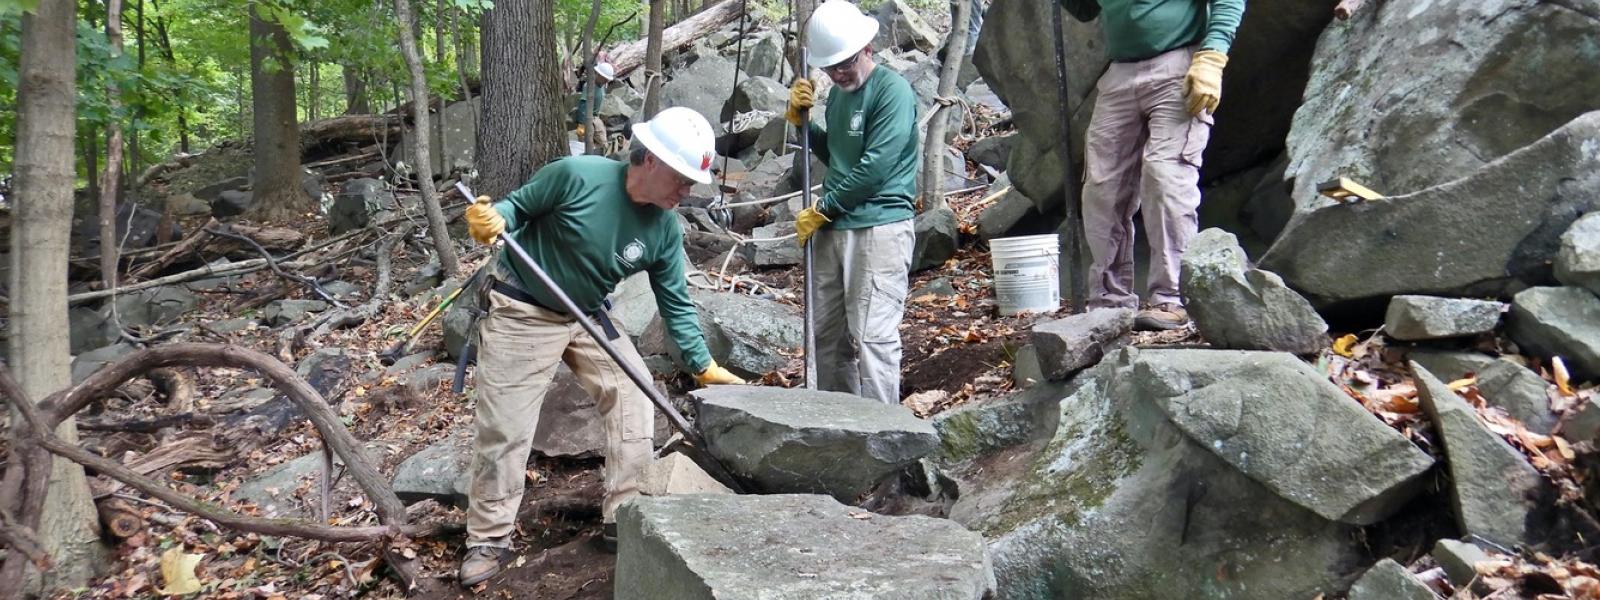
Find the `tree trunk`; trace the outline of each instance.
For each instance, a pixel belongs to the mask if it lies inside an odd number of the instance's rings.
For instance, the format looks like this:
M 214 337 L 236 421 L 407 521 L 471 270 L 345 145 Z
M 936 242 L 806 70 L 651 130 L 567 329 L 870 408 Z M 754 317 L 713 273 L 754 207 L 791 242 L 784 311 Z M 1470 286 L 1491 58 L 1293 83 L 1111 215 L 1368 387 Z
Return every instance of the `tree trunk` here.
M 435 6 L 434 21 L 435 44 L 434 63 L 441 66 L 445 64 L 446 56 L 446 43 L 445 45 L 446 33 L 445 16 L 447 9 L 447 4 L 446 0 L 436 0 Z
M 457 74 L 462 100 L 467 101 L 473 115 L 473 121 L 475 125 L 481 120 L 480 109 L 479 105 L 471 104 L 471 90 L 468 79 L 469 67 L 464 36 L 460 9 L 452 9 L 451 16 L 452 44 L 455 50 L 455 58 L 457 70 Z
M 129 139 L 128 154 L 125 166 L 128 173 L 138 174 L 142 166 L 141 138 L 137 124 L 144 118 L 144 108 L 142 103 L 135 108 L 132 118 L 133 126 L 128 134 Z M 137 55 L 137 68 L 142 74 L 146 64 L 146 37 L 145 33 L 144 0 L 135 0 L 135 28 Z M 118 15 L 119 29 L 120 31 L 120 15 Z
M 97 175 L 99 171 L 99 136 L 93 125 L 89 125 L 85 131 L 84 145 L 86 157 L 86 178 L 88 182 L 88 189 L 89 197 L 99 198 L 99 179 Z
M 413 139 L 413 159 L 417 186 L 420 190 L 428 221 L 430 232 L 444 277 L 454 276 L 458 267 L 458 258 L 448 233 L 446 223 L 435 192 L 431 165 L 427 85 L 416 41 L 410 36 L 411 26 L 415 19 L 410 0 L 395 0 L 396 13 L 401 22 L 400 41 L 403 55 L 410 72 L 410 90 L 413 113 L 414 132 Z
M 367 114 L 372 112 L 369 101 L 366 83 L 360 71 L 355 67 L 349 64 L 345 64 L 341 66 L 346 104 L 345 114 Z
M 948 40 L 946 57 L 941 68 L 936 101 L 927 130 L 923 156 L 924 160 L 922 185 L 925 211 L 948 206 L 943 194 L 945 139 L 949 110 L 960 110 L 959 106 L 941 99 L 953 98 L 967 44 L 968 31 L 965 25 L 972 3 L 965 0 L 957 0 L 954 7 Z
M 659 110 L 661 83 L 663 32 L 665 16 L 665 0 L 649 0 L 648 30 L 646 48 L 646 69 L 647 77 L 645 99 L 643 107 L 644 119 L 652 118 Z
M 593 106 L 594 90 L 588 86 L 594 85 L 592 73 L 595 62 L 592 48 L 594 31 L 603 5 L 603 0 L 593 0 L 590 13 L 583 32 L 581 43 L 583 66 L 578 87 L 582 95 L 586 96 L 589 100 L 581 103 L 583 110 L 579 116 L 578 122 L 586 128 L 590 127 L 590 115 L 600 107 Z M 583 138 L 585 155 L 594 153 L 593 142 L 595 136 L 585 134 Z
M 319 103 L 320 105 L 320 70 L 317 61 L 311 61 L 308 65 L 308 73 L 309 77 L 308 88 L 307 111 L 307 120 L 314 121 L 320 118 Z
M 253 1 L 250 6 L 251 73 L 254 137 L 254 170 L 252 214 L 257 219 L 284 221 L 294 219 L 314 209 L 314 201 L 301 189 L 300 154 L 296 111 L 293 54 L 288 34 L 279 23 L 262 19 Z
M 189 129 L 186 117 L 187 109 L 185 98 L 182 88 L 178 88 L 174 95 L 177 112 L 177 122 L 180 152 L 185 154 L 189 153 Z M 155 21 L 157 36 L 161 46 L 162 52 L 169 65 L 175 72 L 179 69 L 172 47 L 167 18 L 159 17 Z M 152 0 L 153 6 L 159 15 L 159 3 Z
M 116 224 L 116 206 L 119 193 L 122 166 L 123 134 L 121 123 L 114 119 L 108 124 L 106 168 L 100 176 L 98 204 L 100 260 L 101 279 L 104 289 L 115 289 L 118 274 L 119 248 Z M 121 0 L 109 0 L 106 30 L 111 61 L 115 62 L 123 53 L 122 16 L 123 6 Z M 121 105 L 118 87 L 114 82 L 108 84 L 106 90 L 109 113 L 116 114 Z
M 502 0 L 484 15 L 481 26 L 482 67 L 481 110 L 476 151 L 480 180 L 477 193 L 499 198 L 521 186 L 542 164 L 566 154 L 563 132 L 563 107 L 550 99 L 559 98 L 561 75 L 555 45 L 554 4 L 545 0 Z
M 804 73 L 801 63 L 802 54 L 806 46 L 806 26 L 812 13 L 815 8 L 816 0 L 794 0 L 794 21 L 796 29 L 795 39 L 796 43 L 795 50 L 791 57 L 791 67 L 795 73 Z M 815 68 L 815 64 L 807 66 Z
M 8 349 L 21 390 L 39 400 L 70 385 L 70 359 L 67 336 L 66 268 L 73 205 L 75 116 L 75 2 L 41 1 L 35 13 L 23 15 L 17 106 L 14 221 L 10 238 L 10 291 Z M 22 523 L 33 528 L 56 564 L 39 582 L 47 589 L 77 587 L 86 584 L 103 560 L 104 550 L 98 539 L 98 518 L 90 499 L 83 468 L 67 460 L 55 460 L 49 481 L 46 507 L 38 523 Z M 61 424 L 56 433 L 71 443 L 78 441 L 75 422 L 69 418 Z
M 736 19 L 742 14 L 740 10 L 743 0 L 724 0 L 718 4 L 690 18 L 663 30 L 661 41 L 663 52 L 673 51 L 687 46 L 695 40 L 711 34 L 723 25 Z M 645 63 L 649 39 L 619 45 L 615 51 L 611 53 L 611 62 L 616 69 L 617 77 L 624 77 Z

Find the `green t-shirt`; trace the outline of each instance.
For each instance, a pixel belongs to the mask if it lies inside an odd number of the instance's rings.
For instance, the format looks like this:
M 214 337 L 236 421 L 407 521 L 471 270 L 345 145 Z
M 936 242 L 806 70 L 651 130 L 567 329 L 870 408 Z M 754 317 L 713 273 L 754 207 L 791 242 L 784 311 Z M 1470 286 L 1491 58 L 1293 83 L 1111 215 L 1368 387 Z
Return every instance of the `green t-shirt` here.
M 826 130 L 812 122 L 809 131 L 813 151 L 828 167 L 823 196 L 818 202 L 818 210 L 833 220 L 828 226 L 838 229 L 859 229 L 911 219 L 915 216 L 916 175 L 919 152 L 916 117 L 917 107 L 913 89 L 902 76 L 879 64 L 861 87 L 851 93 L 834 86 L 828 97 L 825 116 Z
M 585 86 L 591 92 L 587 94 L 580 92 L 578 101 L 569 116 L 570 122 L 587 125 L 586 123 L 580 123 L 585 107 L 585 97 L 591 97 L 593 102 L 588 105 L 593 107 L 589 116 L 592 119 L 598 116 L 597 114 L 604 102 L 606 84 L 597 85 L 591 82 Z
M 629 199 L 625 186 L 627 164 L 599 156 L 578 156 L 559 159 L 541 168 L 528 183 L 495 204 L 511 235 L 583 311 L 590 312 L 600 309 L 606 296 L 627 276 L 647 270 L 667 333 L 683 352 L 684 360 L 696 374 L 709 366 L 712 360 L 703 338 L 696 309 L 688 294 L 682 232 L 676 215 L 657 206 L 636 204 Z M 559 308 L 561 303 L 508 251 L 502 257 L 502 272 L 514 273 L 516 285 L 534 296 L 546 307 Z
M 1099 17 L 1108 55 L 1114 61 L 1133 61 L 1147 59 L 1177 48 L 1199 43 L 1201 49 L 1213 50 L 1227 54 L 1245 10 L 1246 0 L 1058 0 L 1077 20 L 1086 21 Z

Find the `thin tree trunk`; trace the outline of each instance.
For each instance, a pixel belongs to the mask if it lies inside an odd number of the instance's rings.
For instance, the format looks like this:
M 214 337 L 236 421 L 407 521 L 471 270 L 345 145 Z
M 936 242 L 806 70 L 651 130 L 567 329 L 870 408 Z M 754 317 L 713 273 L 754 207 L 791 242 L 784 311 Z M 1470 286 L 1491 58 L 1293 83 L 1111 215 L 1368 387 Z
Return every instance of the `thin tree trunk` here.
M 123 142 L 123 132 L 119 121 L 114 118 L 108 124 L 106 168 L 100 176 L 98 203 L 100 260 L 101 278 L 103 289 L 115 289 L 117 280 L 119 255 L 119 248 L 116 224 L 116 207 L 121 178 Z M 123 54 L 122 15 L 123 5 L 121 0 L 109 0 L 106 28 L 111 60 L 115 61 Z M 106 86 L 107 100 L 110 114 L 116 114 L 121 106 L 119 90 L 113 81 Z
M 183 89 L 179 88 L 175 93 L 175 97 L 177 108 L 177 122 L 180 145 L 179 150 L 186 155 L 189 151 L 189 129 L 186 118 L 187 108 Z M 156 30 L 163 54 L 171 68 L 175 71 L 179 69 L 172 47 L 167 19 L 159 16 L 155 21 Z M 160 3 L 156 0 L 152 0 L 152 4 L 159 14 Z
M 663 33 L 665 17 L 665 0 L 649 0 L 648 32 L 647 36 L 645 66 L 647 77 L 645 98 L 643 107 L 644 119 L 652 118 L 659 110 L 661 83 Z
M 446 58 L 446 35 L 445 16 L 447 9 L 447 4 L 446 0 L 436 0 L 435 7 L 434 22 L 435 44 L 434 63 L 441 66 L 445 64 Z
M 8 353 L 22 390 L 34 398 L 43 398 L 70 385 L 70 359 L 67 336 L 66 269 L 73 204 L 75 116 L 75 1 L 40 1 L 36 11 L 21 17 L 22 28 L 17 103 L 14 222 L 10 242 Z M 46 590 L 83 586 L 103 561 L 104 549 L 98 541 L 98 518 L 90 498 L 83 468 L 65 460 L 53 462 L 43 514 L 35 521 L 20 524 L 33 529 L 56 565 L 45 574 L 29 573 L 30 581 L 39 581 Z M 68 443 L 77 443 L 76 423 L 68 418 L 56 431 Z M 19 573 L 8 572 L 0 588 L 12 588 Z
M 320 101 L 320 71 L 317 61 L 309 61 L 308 68 L 309 81 L 308 86 L 307 117 L 307 121 L 317 121 L 320 117 L 319 105 Z
M 554 4 L 544 0 L 502 0 L 484 15 L 481 26 L 482 68 L 482 116 L 477 128 L 476 156 L 481 178 L 477 192 L 498 198 L 521 186 L 544 163 L 566 154 L 563 131 L 563 108 L 549 98 L 558 98 L 561 84 L 560 61 L 555 48 Z
M 429 117 L 427 87 L 423 66 L 416 40 L 411 37 L 411 25 L 415 20 L 410 0 L 395 0 L 396 13 L 401 22 L 400 39 L 402 53 L 410 71 L 410 89 L 414 123 L 413 152 L 416 180 L 427 215 L 430 232 L 444 277 L 454 276 L 458 268 L 458 257 L 449 236 L 445 220 L 434 189 L 432 162 L 430 154 Z
M 129 150 L 126 165 L 127 172 L 133 174 L 139 173 L 142 166 L 141 138 L 137 124 L 143 119 L 145 112 L 142 102 L 135 110 L 132 120 L 133 126 L 129 134 Z M 137 66 L 140 72 L 144 70 L 146 63 L 146 46 L 144 0 L 136 0 L 135 27 L 137 54 Z
M 796 45 L 792 58 L 791 67 L 798 77 L 810 76 L 801 69 L 802 55 L 806 46 L 806 30 L 809 19 L 816 6 L 816 0 L 794 0 L 794 20 L 796 31 Z
M 942 187 L 945 176 L 944 170 L 945 136 L 948 124 L 947 114 L 951 110 L 960 110 L 959 106 L 945 99 L 953 98 L 968 39 L 965 25 L 972 3 L 966 0 L 957 0 L 954 7 L 948 41 L 946 57 L 941 68 L 936 101 L 927 130 L 923 156 L 924 160 L 922 189 L 924 190 L 925 210 L 948 208 Z
M 295 219 L 314 209 L 314 201 L 301 189 L 300 152 L 296 111 L 293 54 L 288 35 L 280 23 L 261 19 L 256 3 L 250 5 L 251 81 L 253 102 L 254 166 L 252 213 L 258 219 L 284 221 Z
M 372 112 L 369 101 L 366 83 L 359 69 L 348 63 L 341 66 L 346 106 L 345 114 L 367 114 Z
M 99 136 L 97 131 L 92 124 L 85 126 L 85 136 L 84 145 L 86 157 L 86 178 L 88 182 L 88 192 L 90 197 L 99 198 L 99 159 L 100 155 L 99 146 Z
M 472 114 L 474 125 L 481 121 L 480 106 L 471 102 L 472 96 L 468 78 L 468 56 L 462 30 L 461 10 L 452 8 L 451 17 L 452 42 L 456 52 L 455 57 L 462 100 L 467 102 Z
M 583 32 L 581 44 L 583 61 L 579 85 L 580 93 L 588 97 L 580 104 L 584 107 L 577 121 L 586 128 L 590 127 L 590 115 L 600 107 L 593 106 L 594 90 L 590 86 L 596 85 L 593 81 L 594 53 L 592 48 L 594 31 L 603 5 L 603 0 L 593 0 L 590 13 Z M 583 137 L 585 155 L 593 153 L 593 136 L 586 133 Z

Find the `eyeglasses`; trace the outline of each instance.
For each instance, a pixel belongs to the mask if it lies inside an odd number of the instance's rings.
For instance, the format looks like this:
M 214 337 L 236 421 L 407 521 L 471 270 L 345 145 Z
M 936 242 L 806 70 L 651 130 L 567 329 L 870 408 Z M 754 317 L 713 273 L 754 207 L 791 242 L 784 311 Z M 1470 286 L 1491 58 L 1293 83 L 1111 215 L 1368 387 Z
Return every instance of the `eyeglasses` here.
M 830 74 L 839 74 L 853 67 L 857 62 L 862 54 L 859 50 L 849 58 L 842 62 L 830 66 L 822 67 L 823 71 Z

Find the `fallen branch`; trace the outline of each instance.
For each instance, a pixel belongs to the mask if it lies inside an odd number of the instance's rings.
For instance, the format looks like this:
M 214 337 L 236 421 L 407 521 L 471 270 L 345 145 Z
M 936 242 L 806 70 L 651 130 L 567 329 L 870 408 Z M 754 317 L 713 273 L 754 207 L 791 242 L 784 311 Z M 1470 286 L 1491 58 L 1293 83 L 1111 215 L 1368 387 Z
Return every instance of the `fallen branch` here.
M 193 232 L 153 261 L 142 265 L 128 274 L 128 279 L 145 279 L 167 267 L 179 258 L 196 252 L 211 240 L 211 234 L 204 229 L 218 225 L 215 219 L 211 219 L 201 228 Z
M 741 9 L 746 0 L 724 0 L 662 31 L 661 42 L 662 52 L 668 52 L 678 50 L 714 32 L 723 25 L 736 19 L 742 14 Z M 612 61 L 618 78 L 625 77 L 644 63 L 647 44 L 646 38 L 620 45 L 612 55 Z
M 117 538 L 125 539 L 133 536 L 145 529 L 145 520 L 141 514 L 135 510 L 124 501 L 116 498 L 104 498 L 96 502 L 96 509 L 99 515 L 102 526 L 109 534 Z
M 195 386 L 194 381 L 181 371 L 174 369 L 154 369 L 147 374 L 148 379 L 155 384 L 156 388 L 167 395 L 167 407 L 169 411 L 176 413 L 185 413 L 193 411 Z
M 285 271 L 276 259 L 271 256 L 270 252 L 252 238 L 234 232 L 225 227 L 205 229 L 214 235 L 242 241 L 248 244 L 261 254 L 267 265 L 275 274 L 286 280 L 304 285 L 319 297 L 335 306 L 343 308 L 345 305 L 323 289 L 316 280 Z
M 354 163 L 380 157 L 380 152 L 374 150 L 369 152 L 320 161 L 303 165 L 307 169 L 315 169 Z
M 368 143 L 388 137 L 398 137 L 402 132 L 405 119 L 403 115 L 395 114 L 374 115 L 368 114 L 347 115 L 305 123 L 300 128 L 301 147 L 304 148 L 332 142 L 351 142 Z
M 0 542 L 4 542 L 6 547 L 9 551 L 23 553 L 36 568 L 42 571 L 51 567 L 51 558 L 34 535 L 31 529 L 19 526 L 6 510 L 0 510 Z

